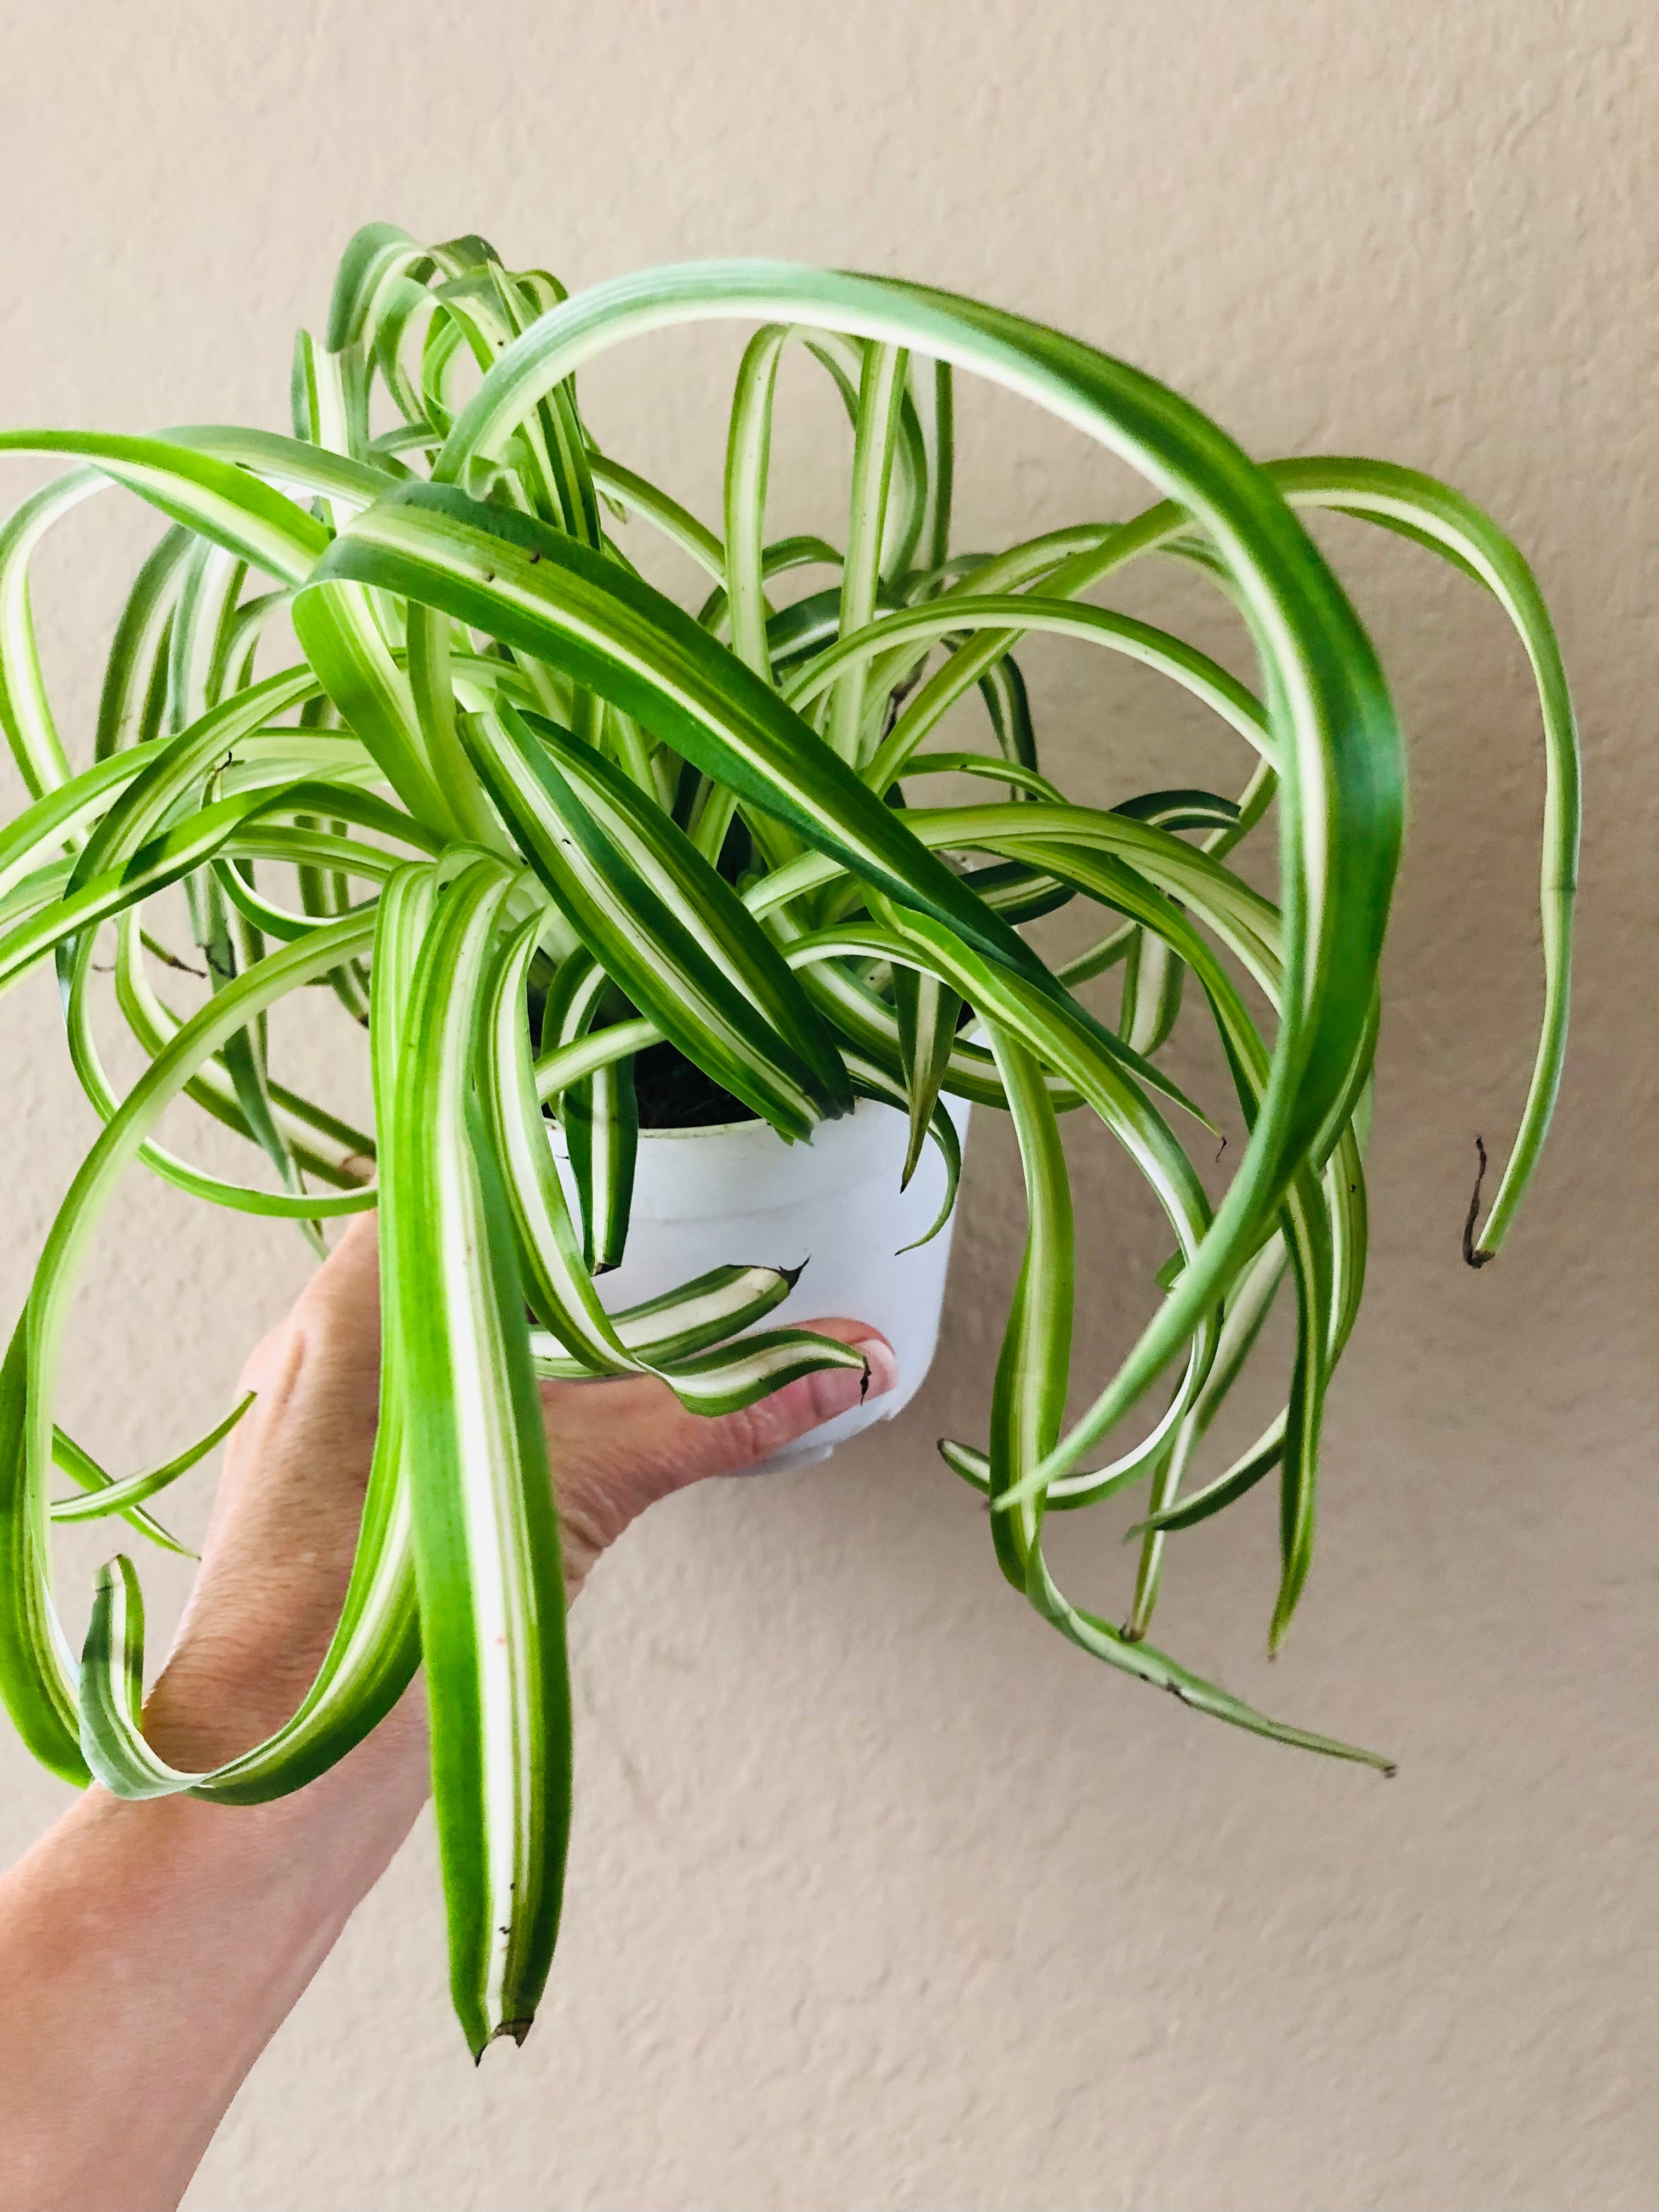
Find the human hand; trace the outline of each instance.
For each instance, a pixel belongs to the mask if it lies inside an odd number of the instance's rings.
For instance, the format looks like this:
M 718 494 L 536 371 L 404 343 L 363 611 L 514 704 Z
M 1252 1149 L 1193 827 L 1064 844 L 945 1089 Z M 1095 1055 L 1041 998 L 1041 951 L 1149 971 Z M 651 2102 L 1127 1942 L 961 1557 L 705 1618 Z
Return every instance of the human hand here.
M 250 1356 L 239 1386 L 256 1400 L 231 1438 L 198 1577 L 172 1653 L 146 1708 L 146 1729 L 165 1758 L 200 1768 L 240 1753 L 278 1726 L 301 1700 L 332 1635 L 349 1577 L 379 1416 L 380 1301 L 374 1219 L 357 1218 L 283 1321 Z M 742 1412 L 711 1419 L 688 1413 L 665 1385 L 649 1377 L 542 1384 L 568 1597 L 574 1598 L 599 1557 L 648 1504 L 708 1475 L 740 1472 L 858 1401 L 863 1376 L 842 1368 L 803 1377 Z M 408 1820 L 425 1791 L 424 1715 L 417 1687 L 348 1763 Z M 864 1351 L 872 1395 L 892 1388 L 897 1370 L 887 1340 L 865 1324 L 832 1317 L 809 1325 Z

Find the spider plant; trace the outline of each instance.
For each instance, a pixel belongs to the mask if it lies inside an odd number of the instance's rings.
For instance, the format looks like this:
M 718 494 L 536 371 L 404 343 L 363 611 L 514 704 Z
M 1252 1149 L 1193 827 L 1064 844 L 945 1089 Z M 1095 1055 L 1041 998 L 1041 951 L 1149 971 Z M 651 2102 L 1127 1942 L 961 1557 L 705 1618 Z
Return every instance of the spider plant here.
M 301 1787 L 373 1729 L 424 1663 L 456 2007 L 472 2048 L 528 2028 L 555 1945 L 572 1784 L 564 1608 L 538 1376 L 654 1373 L 698 1413 L 722 1412 L 853 1352 L 797 1328 L 754 1329 L 789 1285 L 744 1259 L 634 1311 L 606 1312 L 594 1281 L 626 1244 L 639 1053 L 665 1042 L 791 1142 L 866 1097 L 891 1103 L 957 1178 L 957 1140 L 942 1094 L 1009 1113 L 1023 1164 L 1030 1224 L 982 1442 L 942 1444 L 950 1468 L 986 1497 L 997 1563 L 1018 1592 L 1083 1651 L 1242 1729 L 1347 1759 L 1382 1759 L 1255 1711 L 1148 1642 L 1168 1540 L 1277 1475 L 1282 1562 L 1270 1642 L 1288 1629 L 1312 1559 L 1321 1412 L 1360 1303 L 1366 1246 L 1363 1149 L 1404 787 L 1401 739 L 1375 651 L 1299 514 L 1358 515 L 1432 550 L 1505 610 L 1536 678 L 1546 750 L 1542 1033 L 1520 1127 L 1472 1261 L 1498 1251 L 1540 1157 L 1563 1063 L 1578 805 L 1573 717 L 1552 625 L 1525 562 L 1489 520 L 1443 483 L 1381 461 L 1315 458 L 1256 465 L 1202 413 L 1147 376 L 1048 327 L 922 285 L 752 261 L 659 269 L 570 295 L 544 271 L 514 273 L 477 237 L 430 247 L 378 225 L 350 242 L 320 340 L 299 337 L 290 435 L 218 425 L 132 434 L 16 429 L 0 448 L 71 463 L 0 531 L 0 717 L 30 800 L 0 837 L 0 983 L 54 963 L 73 1069 L 103 1124 L 53 1223 L 0 1376 L 0 1686 L 21 1735 L 58 1775 L 125 1793 L 253 1802 Z M 343 1617 L 309 1694 L 276 1735 L 210 1772 L 178 1771 L 144 1738 L 142 1590 L 125 1555 L 101 1572 L 78 1662 L 50 1595 L 50 1524 L 108 1515 L 166 1545 L 149 1505 L 237 1417 L 155 1469 L 112 1479 L 52 1419 L 65 1316 L 100 1214 L 134 1162 L 210 1204 L 301 1225 L 378 1208 L 385 1320 L 380 1432 Z M 1241 742 L 1235 793 L 1172 786 L 1107 807 L 1075 802 L 1042 770 L 1018 652 L 1050 633 L 1129 658 L 1203 703 Z M 972 554 L 952 549 L 953 380 L 965 371 L 1030 401 L 1133 465 L 1150 487 L 1143 511 Z M 708 521 L 597 446 L 578 407 L 576 372 L 630 338 L 713 318 L 754 327 L 732 393 L 722 515 Z M 88 763 L 75 769 L 52 717 L 30 620 L 29 559 L 53 524 L 114 484 L 165 521 L 115 627 Z M 1062 1126 L 1101 1121 L 1152 1188 L 1175 1244 L 1122 1364 L 1072 1397 L 1074 1230 Z M 845 538 L 767 535 L 768 474 L 778 370 L 794 347 L 827 374 L 852 426 Z M 316 985 L 366 1028 L 375 1126 L 360 1130 L 277 1078 L 267 1010 Z M 1045 1519 L 1143 1485 L 1138 1575 L 1121 1623 L 1062 1591 L 1044 1551 Z M 1088 597 L 1150 558 L 1194 567 L 1241 620 L 1260 678 L 1254 690 L 1188 641 Z M 1296 1322 L 1283 1410 L 1243 1455 L 1199 1480 L 1198 1453 L 1288 1279 Z M 1192 1163 L 1215 1133 L 1159 1060 L 1182 1012 L 1212 1027 L 1249 1138 L 1218 1202 Z M 269 1164 L 244 1182 L 190 1164 L 155 1133 L 180 1097 L 252 1143 Z M 624 515 L 706 571 L 707 597 L 688 611 L 645 580 L 617 540 Z M 1099 915 L 1089 949 L 1050 966 L 1020 930 L 1064 903 Z M 123 1094 L 100 1059 L 94 1014 L 109 1001 L 148 1064 Z M 1231 856 L 1271 817 L 1278 824 L 1279 901 L 1249 886 Z M 209 986 L 181 1000 L 176 915 L 181 896 Z M 576 1200 L 556 1172 L 547 1115 L 563 1121 Z M 1116 996 L 1091 1009 L 1083 988 L 1115 969 Z M 936 803 L 947 771 L 978 798 Z

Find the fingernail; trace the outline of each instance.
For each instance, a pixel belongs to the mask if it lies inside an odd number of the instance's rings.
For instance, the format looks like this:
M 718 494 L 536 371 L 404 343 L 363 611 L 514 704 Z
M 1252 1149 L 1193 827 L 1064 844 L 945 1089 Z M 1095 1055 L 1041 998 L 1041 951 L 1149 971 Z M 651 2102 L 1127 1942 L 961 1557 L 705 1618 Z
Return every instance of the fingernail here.
M 853 1408 L 860 1404 L 863 1376 L 861 1369 L 832 1368 L 817 1371 L 806 1379 L 813 1425 L 817 1425 Z
M 808 1379 L 815 1425 L 859 1407 L 867 1397 L 878 1395 L 892 1389 L 897 1378 L 896 1364 L 890 1347 L 882 1340 L 872 1340 L 853 1346 L 864 1354 L 866 1364 L 862 1369 L 836 1368 L 820 1370 Z
M 868 1340 L 860 1346 L 866 1358 L 866 1378 L 862 1395 L 866 1398 L 879 1397 L 895 1388 L 898 1379 L 897 1362 L 891 1347 L 884 1339 Z

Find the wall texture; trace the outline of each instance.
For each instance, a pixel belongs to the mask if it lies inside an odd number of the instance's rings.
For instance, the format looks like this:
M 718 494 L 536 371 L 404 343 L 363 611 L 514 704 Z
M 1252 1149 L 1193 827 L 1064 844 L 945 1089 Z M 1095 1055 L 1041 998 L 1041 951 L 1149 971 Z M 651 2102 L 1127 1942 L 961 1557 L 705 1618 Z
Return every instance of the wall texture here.
M 1388 966 L 1370 1304 L 1334 1398 L 1320 1560 L 1295 1639 L 1271 1674 L 1260 1656 L 1271 1591 L 1271 1500 L 1180 1543 L 1164 1638 L 1248 1694 L 1398 1753 L 1394 1784 L 1244 1741 L 1088 1666 L 1019 1607 L 995 1575 L 981 1516 L 932 1454 L 938 1429 L 975 1432 L 1020 1218 L 1003 1134 L 977 1134 L 945 1353 L 914 1415 L 813 1476 L 687 1495 L 631 1536 L 578 1609 L 581 1793 L 566 1940 L 539 2032 L 474 2074 L 446 2009 L 433 1843 L 422 1827 L 244 2091 L 190 2198 L 198 2207 L 775 2206 L 1610 2207 L 1651 2203 L 1658 2159 L 1654 1689 L 1655 771 L 1659 16 L 1611 0 L 914 0 L 289 4 L 58 3 L 13 12 L 0 49 L 0 416 L 9 422 L 283 421 L 292 326 L 320 317 L 334 253 L 358 221 L 384 215 L 434 238 L 472 227 L 578 285 L 653 259 L 754 251 L 930 276 L 1076 330 L 1188 390 L 1257 452 L 1373 451 L 1449 475 L 1505 520 L 1553 598 L 1581 704 L 1589 776 L 1576 1044 L 1551 1157 L 1504 1262 L 1476 1279 L 1456 1259 L 1475 1128 L 1501 1142 L 1519 1108 L 1538 994 L 1533 895 L 1540 768 L 1525 671 L 1495 615 L 1408 546 L 1330 539 L 1390 665 L 1413 752 L 1413 821 Z M 234 1234 L 156 1192 L 133 1194 L 81 1320 L 76 1407 L 112 1455 L 137 1455 L 219 1403 L 247 1344 L 300 1279 L 297 1240 Z M 87 1129 L 41 991 L 8 1016 L 2 1290 L 9 1311 Z M 592 398 L 611 441 L 709 504 L 725 354 L 690 346 L 623 368 Z M 1054 433 L 1000 414 L 967 437 L 969 514 L 1007 537 L 1121 497 Z M 1081 790 L 1109 794 L 1185 736 L 1146 691 L 1091 698 L 1062 652 L 1043 681 L 1054 759 Z M 1086 1164 L 1093 1343 L 1121 1342 L 1157 1240 L 1103 1154 Z M 21 1849 L 59 1796 L 4 1744 L 0 1844 Z M 72 698 L 89 699 L 92 654 L 46 575 L 42 627 Z M 1115 1527 L 1078 1534 L 1075 1571 L 1122 1585 Z M 797 439 L 804 499 L 843 456 Z M 100 623 L 118 569 L 83 538 Z

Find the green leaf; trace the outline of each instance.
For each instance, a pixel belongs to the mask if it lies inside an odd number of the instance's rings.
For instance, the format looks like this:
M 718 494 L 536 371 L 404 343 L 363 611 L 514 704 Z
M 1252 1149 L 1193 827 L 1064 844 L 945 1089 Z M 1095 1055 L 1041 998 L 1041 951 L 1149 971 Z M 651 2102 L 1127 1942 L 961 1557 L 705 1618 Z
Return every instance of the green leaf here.
M 56 786 L 21 812 L 0 835 L 0 901 L 3 901 L 33 869 L 48 866 L 65 845 L 74 842 L 109 804 L 109 795 L 143 774 L 147 763 L 131 754 L 104 759 L 70 781 Z
M 942 1101 L 936 1104 L 928 1121 L 927 1134 L 939 1155 L 944 1171 L 944 1186 L 939 1208 L 930 1225 L 922 1234 L 898 1249 L 898 1253 L 921 1248 L 942 1231 L 954 1211 L 962 1171 L 962 1141 L 954 1119 Z M 908 1103 L 903 1083 L 894 1080 L 881 1066 L 860 1055 L 848 1053 L 848 1064 L 860 1095 L 908 1110 Z M 1049 1084 L 1051 1099 L 1060 1086 Z M 1075 1093 L 1068 1094 L 1068 1103 L 1075 1103 Z
M 608 1316 L 614 1342 L 635 1358 L 625 1364 L 654 1368 L 702 1352 L 753 1324 L 787 1297 L 803 1270 L 732 1263 L 718 1267 L 678 1287 Z M 558 1346 L 571 1340 L 558 1330 L 532 1333 L 532 1352 L 537 1374 L 545 1379 L 580 1379 L 598 1371 L 595 1365 L 562 1355 Z
M 747 347 L 736 379 L 727 443 L 725 475 L 726 585 L 733 652 L 760 678 L 770 680 L 771 661 L 767 638 L 768 607 L 764 590 L 764 522 L 770 451 L 772 413 L 778 365 L 790 331 L 775 326 L 759 331 Z
M 942 360 L 933 362 L 933 453 L 928 480 L 928 504 L 925 532 L 924 560 L 928 569 L 938 571 L 948 559 L 954 484 L 954 402 L 953 374 L 950 362 Z
M 724 550 L 719 539 L 679 503 L 647 480 L 610 458 L 591 452 L 586 458 L 594 487 L 615 497 L 628 512 L 638 514 L 688 555 L 710 576 L 723 580 L 726 572 Z
M 561 1100 L 561 1120 L 581 1221 L 581 1257 L 590 1275 L 609 1272 L 621 1263 L 629 1235 L 639 1133 L 638 1113 L 631 1061 L 618 1059 L 567 1087 Z
M 1069 1374 L 1075 1275 L 1074 1235 L 1070 1188 L 1057 1121 L 1035 1060 L 1017 1038 L 988 1021 L 987 1031 L 998 1061 L 1020 1147 L 1028 1202 L 1027 1241 L 994 1385 L 988 1468 L 988 1492 L 994 1504 L 1010 1496 L 1055 1447 L 1063 1419 Z M 994 1514 L 993 1531 L 1004 1572 L 1018 1588 L 1026 1589 L 1042 1515 L 1040 1500 Z
M 379 624 L 372 593 L 356 584 L 313 581 L 294 601 L 293 621 L 302 650 L 342 719 L 363 744 L 398 797 L 417 819 L 447 838 L 464 836 L 462 823 L 440 784 L 428 749 L 408 674 L 398 666 Z
M 558 726 L 532 715 L 523 726 L 541 745 L 611 846 L 627 857 L 637 874 L 692 938 L 700 941 L 744 1000 L 763 1014 L 770 1029 L 766 1045 L 775 1061 L 787 1065 L 791 1054 L 803 1063 L 824 1111 L 842 1111 L 849 1101 L 845 1075 L 834 1041 L 769 938 L 759 928 L 741 900 L 668 817 L 604 756 L 577 744 Z
M 894 997 L 910 1134 L 900 1187 L 907 1188 L 922 1154 L 943 1084 L 949 1069 L 963 1000 L 934 976 L 903 966 L 894 970 Z
M 54 1465 L 85 1491 L 101 1492 L 114 1487 L 114 1480 L 92 1456 L 59 1426 L 53 1426 L 52 1453 Z M 192 1559 L 198 1556 L 179 1540 L 141 1506 L 131 1505 L 118 1509 L 119 1517 L 161 1548 L 177 1556 Z M 58 1517 L 59 1501 L 53 1504 L 50 1517 Z
M 499 1164 L 517 1236 L 528 1302 L 544 1327 L 574 1359 L 577 1372 L 621 1373 L 635 1369 L 592 1286 L 592 1244 L 578 1242 L 553 1160 L 550 1135 L 537 1093 L 526 1015 L 527 974 L 543 931 L 543 921 L 535 916 L 501 946 L 489 979 L 482 1026 L 479 1092 L 493 1152 Z M 604 1241 L 605 1221 L 595 1220 L 591 1197 L 584 1212 L 585 1236 Z M 585 1086 L 566 1092 L 567 1115 Z M 600 1188 L 611 1188 L 601 1172 Z
M 1529 567 L 1510 539 L 1473 503 L 1436 479 L 1392 464 L 1351 459 L 1313 459 L 1274 464 L 1270 472 L 1292 506 L 1329 507 L 1395 530 L 1433 549 L 1485 586 L 1502 607 L 1522 642 L 1534 678 L 1543 726 L 1546 781 L 1540 908 L 1545 976 L 1545 1003 L 1534 1066 L 1516 1137 L 1471 1261 L 1477 1267 L 1495 1257 L 1508 1233 L 1540 1158 L 1559 1091 L 1567 1042 L 1572 937 L 1582 811 L 1582 774 L 1575 714 L 1555 629 Z
M 328 319 L 326 344 L 335 352 L 371 337 L 376 313 L 396 280 L 426 263 L 426 251 L 398 226 L 379 222 L 364 225 L 354 234 L 337 272 Z
M 126 1513 L 173 1482 L 201 1462 L 235 1428 L 254 1401 L 254 1393 L 249 1391 L 216 1425 L 180 1453 L 155 1468 L 89 1491 L 79 1497 L 53 1501 L 49 1515 L 54 1522 L 76 1522 Z M 54 1455 L 60 1466 L 64 1464 L 63 1454 L 55 1439 Z
M 953 635 L 988 629 L 1002 634 L 1017 620 L 1024 631 L 1057 635 L 1098 644 L 1167 676 L 1216 713 L 1253 746 L 1271 755 L 1273 742 L 1267 716 L 1259 701 L 1218 663 L 1166 630 L 1105 610 L 1030 595 L 1008 594 L 947 598 L 885 614 L 819 654 L 788 686 L 784 696 L 799 709 L 839 681 L 845 667 L 860 665 L 900 644 L 919 647 Z M 866 781 L 882 791 L 901 773 L 922 732 L 895 729 L 868 768 Z
M 0 430 L 0 452 L 60 453 L 85 459 L 190 530 L 288 584 L 301 582 L 328 543 L 327 533 L 303 510 L 249 473 L 211 455 L 161 439 L 73 431 Z
M 405 1369 L 414 1534 L 440 1844 L 449 1914 L 452 1993 L 475 2057 L 497 2034 L 521 2040 L 532 2021 L 556 1938 L 570 1809 L 570 1722 L 557 1527 L 510 1214 L 471 1095 L 492 948 L 511 878 L 494 862 L 478 861 L 438 890 L 422 945 L 392 1083 L 392 1127 L 382 1127 L 383 1174 L 394 1198 L 396 1239 L 382 1272 L 386 1329 L 396 1333 Z
M 867 1367 L 863 1352 L 840 1341 L 802 1329 L 782 1328 L 744 1335 L 731 1345 L 665 1364 L 661 1371 L 688 1409 L 702 1416 L 714 1417 L 740 1411 L 805 1375 L 830 1369 L 857 1370 Z
M 22 502 L 0 528 L 0 725 L 28 793 L 37 800 L 69 781 L 71 772 L 53 719 L 40 661 L 30 601 L 28 564 L 37 544 L 61 517 L 106 484 L 107 479 L 93 469 L 70 471 Z
M 352 921 L 319 931 L 313 939 L 269 956 L 188 1021 L 140 1079 L 87 1155 L 62 1203 L 37 1267 L 30 1299 L 0 1372 L 0 1692 L 25 1740 L 52 1770 L 73 1781 L 87 1778 L 79 1744 L 74 1665 L 52 1601 L 46 1563 L 46 1486 L 53 1455 L 52 1401 L 64 1322 L 81 1256 L 113 1188 L 169 1103 L 221 1043 L 276 999 L 367 944 L 373 924 Z M 304 1200 L 321 1211 L 335 1200 Z
M 857 407 L 847 551 L 841 592 L 840 629 L 843 639 L 864 630 L 874 612 L 890 486 L 908 356 L 901 348 L 874 343 L 865 349 Z M 838 680 L 832 698 L 827 734 L 830 747 L 845 761 L 857 763 L 864 715 L 866 664 L 856 660 Z
M 100 760 L 128 746 L 151 741 L 161 729 L 166 672 L 170 658 L 171 627 L 191 539 L 191 532 L 175 524 L 166 533 L 140 569 L 123 611 L 106 662 L 94 742 L 94 757 Z
M 594 957 L 684 1054 L 788 1136 L 803 1136 L 848 1096 L 832 1088 L 839 1062 L 792 977 L 735 896 L 666 818 L 648 807 L 620 773 L 549 726 L 528 726 L 505 703 L 498 715 L 466 717 L 462 732 L 493 799 L 546 886 Z

